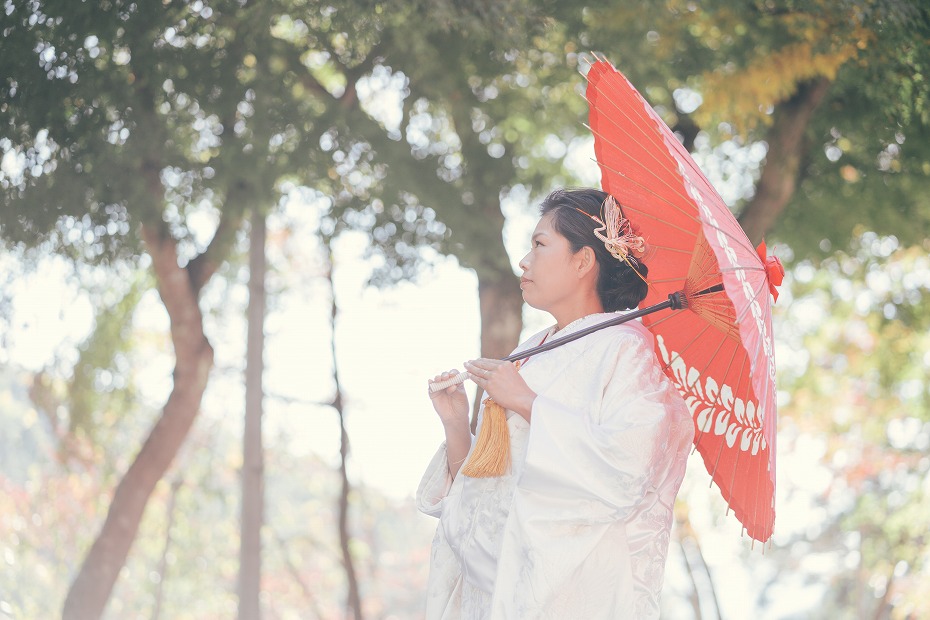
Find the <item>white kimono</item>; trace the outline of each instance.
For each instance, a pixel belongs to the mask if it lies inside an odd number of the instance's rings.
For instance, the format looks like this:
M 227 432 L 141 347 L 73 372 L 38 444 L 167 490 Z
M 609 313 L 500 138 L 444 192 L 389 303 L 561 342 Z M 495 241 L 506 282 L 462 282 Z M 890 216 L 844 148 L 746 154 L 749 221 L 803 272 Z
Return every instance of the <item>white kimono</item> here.
M 653 336 L 637 321 L 605 329 L 531 358 L 519 371 L 536 396 L 530 422 L 508 410 L 513 470 L 498 478 L 469 478 L 460 472 L 452 481 L 444 444 L 430 463 L 417 492 L 418 509 L 441 519 L 432 545 L 426 619 L 630 619 L 657 618 L 675 497 L 682 481 L 694 431 L 687 405 L 661 370 L 655 355 Z M 570 324 L 557 337 L 611 318 L 615 314 L 595 314 Z M 528 349 L 554 333 L 554 327 L 528 339 L 514 351 Z

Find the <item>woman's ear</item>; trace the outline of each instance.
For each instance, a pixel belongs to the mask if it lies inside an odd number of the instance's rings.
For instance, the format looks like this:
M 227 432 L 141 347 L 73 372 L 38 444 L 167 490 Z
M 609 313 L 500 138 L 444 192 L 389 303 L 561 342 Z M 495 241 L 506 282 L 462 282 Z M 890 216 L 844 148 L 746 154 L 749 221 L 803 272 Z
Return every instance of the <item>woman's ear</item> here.
M 579 278 L 583 278 L 595 267 L 597 263 L 595 251 L 589 246 L 583 246 L 579 251 L 577 255 L 577 271 Z

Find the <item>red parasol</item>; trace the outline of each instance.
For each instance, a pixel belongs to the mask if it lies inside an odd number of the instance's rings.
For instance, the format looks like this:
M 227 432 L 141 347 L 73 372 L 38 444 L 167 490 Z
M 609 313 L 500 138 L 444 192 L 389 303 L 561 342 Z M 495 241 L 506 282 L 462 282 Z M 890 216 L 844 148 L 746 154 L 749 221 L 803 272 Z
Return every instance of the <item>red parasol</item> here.
M 690 407 L 696 427 L 695 445 L 723 496 L 751 538 L 764 542 L 771 537 L 774 521 L 776 415 L 774 350 L 769 293 L 776 297 L 784 270 L 776 257 L 767 258 L 764 243 L 755 249 L 725 204 L 673 133 L 627 79 L 608 62 L 601 59 L 589 68 L 586 96 L 590 105 L 590 127 L 594 135 L 596 159 L 602 173 L 602 190 L 614 196 L 656 253 L 648 260 L 650 292 L 640 307 L 650 306 L 682 291 L 686 310 L 644 316 L 643 323 L 656 335 L 656 349 L 668 375 L 675 381 Z

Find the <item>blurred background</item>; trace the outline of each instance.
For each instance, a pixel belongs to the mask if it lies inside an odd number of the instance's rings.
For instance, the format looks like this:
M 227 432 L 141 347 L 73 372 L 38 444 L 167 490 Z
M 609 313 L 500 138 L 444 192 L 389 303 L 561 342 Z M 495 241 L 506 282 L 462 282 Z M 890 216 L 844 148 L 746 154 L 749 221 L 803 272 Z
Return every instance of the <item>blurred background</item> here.
M 678 503 L 662 603 L 667 619 L 930 618 L 930 7 L 921 0 L 536 1 L 532 0 L 351 0 L 330 4 L 310 0 L 4 1 L 0 12 L 0 618 L 421 618 L 434 520 L 415 512 L 411 495 L 443 435 L 425 393 L 426 379 L 480 355 L 497 357 L 552 320 L 523 305 L 515 265 L 527 250 L 539 200 L 555 186 L 598 186 L 582 77 L 594 52 L 605 56 L 630 78 L 695 157 L 754 241 L 764 239 L 789 270 L 774 311 L 779 413 L 776 525 L 771 543 L 751 545 L 694 456 Z

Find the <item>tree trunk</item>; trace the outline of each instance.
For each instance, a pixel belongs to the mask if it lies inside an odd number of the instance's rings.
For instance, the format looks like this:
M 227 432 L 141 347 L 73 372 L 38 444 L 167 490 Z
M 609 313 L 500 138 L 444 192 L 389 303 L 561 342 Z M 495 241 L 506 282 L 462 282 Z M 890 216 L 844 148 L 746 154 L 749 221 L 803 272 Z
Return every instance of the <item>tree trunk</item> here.
M 263 410 L 263 375 L 264 325 L 266 298 L 265 284 L 266 266 L 265 244 L 266 240 L 266 217 L 256 210 L 252 217 L 249 257 L 249 288 L 245 418 L 243 438 L 242 496 L 238 620 L 259 620 L 261 616 L 260 594 L 261 590 L 261 563 L 262 556 L 261 531 L 263 523 L 264 494 L 262 422 Z
M 885 588 L 882 596 L 875 607 L 872 617 L 873 620 L 886 620 L 891 617 L 894 606 L 892 601 L 893 587 L 895 579 L 895 575 L 894 571 L 896 563 L 892 563 L 892 567 L 889 573 Z
M 347 474 L 348 437 L 345 425 L 345 420 L 340 398 L 337 409 L 339 415 L 341 436 L 340 451 L 341 461 L 340 459 L 341 489 L 338 508 L 339 512 L 339 538 L 348 585 L 347 606 L 347 616 L 359 620 L 363 618 L 358 580 L 350 548 L 351 538 L 348 526 L 350 484 Z
M 709 597 L 717 619 L 722 618 L 721 611 L 712 574 L 706 562 L 697 534 L 693 528 L 687 510 L 677 511 L 675 516 L 678 527 L 677 537 L 686 563 L 696 599 L 692 599 L 692 605 L 697 607 L 697 618 L 701 618 L 700 602 L 704 597 L 699 595 L 695 569 L 699 568 L 706 579 L 706 584 Z
M 481 324 L 481 356 L 498 359 L 509 355 L 519 342 L 522 325 L 522 310 L 523 300 L 519 282 L 512 273 L 482 274 L 479 270 L 479 283 L 478 287 Z M 472 433 L 476 432 L 478 410 L 484 393 L 479 386 L 476 391 L 476 395 L 472 408 L 470 425 Z
M 801 176 L 801 164 L 808 148 L 805 138 L 805 133 L 815 111 L 824 98 L 831 84 L 826 78 L 800 85 L 796 94 L 786 102 L 779 104 L 775 112 L 773 124 L 767 134 L 768 149 L 762 173 L 756 189 L 756 194 L 740 215 L 739 222 L 753 244 L 758 244 L 778 219 L 797 189 Z
M 158 574 L 159 578 L 157 586 L 154 605 L 151 620 L 160 620 L 162 606 L 164 598 L 164 585 L 167 578 L 168 566 L 168 555 L 173 542 L 172 533 L 175 517 L 177 495 L 182 485 L 182 479 L 179 477 L 171 483 L 171 488 L 166 511 L 165 542 L 159 563 Z
M 351 487 L 347 472 L 347 464 L 349 449 L 349 440 L 345 423 L 345 414 L 337 361 L 335 336 L 338 311 L 333 280 L 332 263 L 326 272 L 331 296 L 331 350 L 335 391 L 332 405 L 339 417 L 340 431 L 340 465 L 341 487 L 338 503 L 338 530 L 343 564 L 347 579 L 348 589 L 346 604 L 346 618 L 363 619 L 359 585 L 351 550 L 351 537 L 348 526 L 349 508 L 349 498 Z
M 688 557 L 688 553 L 684 541 L 684 537 L 679 530 L 677 538 L 677 542 L 681 551 L 683 562 L 690 582 L 691 588 L 688 598 L 691 605 L 694 616 L 694 620 L 703 620 L 703 616 L 701 611 L 699 590 L 695 575 Z
M 517 278 L 510 272 L 480 277 L 478 287 L 481 324 L 481 356 L 498 359 L 509 355 L 518 343 L 522 325 L 522 294 Z
M 185 270 L 178 266 L 175 242 L 167 234 L 143 227 L 143 235 L 152 260 L 160 295 L 169 315 L 172 341 L 175 351 L 174 385 L 160 418 L 154 426 L 135 459 L 117 486 L 103 526 L 72 583 L 64 603 L 62 614 L 63 620 L 83 620 L 101 617 L 120 571 L 124 565 L 134 540 L 147 503 L 157 483 L 166 473 L 196 418 L 213 364 L 213 349 L 204 335 L 202 314 L 198 302 L 198 293 Z

